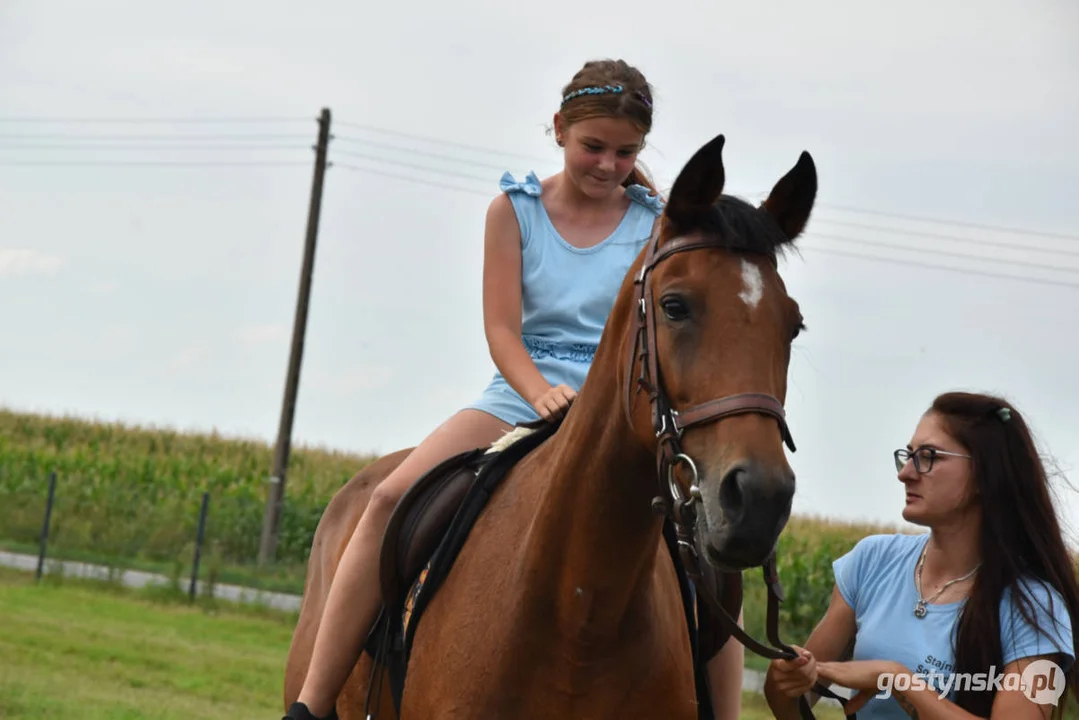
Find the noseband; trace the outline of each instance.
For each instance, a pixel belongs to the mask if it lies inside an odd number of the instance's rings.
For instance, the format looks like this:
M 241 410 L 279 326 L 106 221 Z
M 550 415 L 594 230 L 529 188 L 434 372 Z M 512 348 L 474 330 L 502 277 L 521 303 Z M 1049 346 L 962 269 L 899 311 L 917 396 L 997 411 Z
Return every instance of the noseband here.
M 682 450 L 681 437 L 686 429 L 741 414 L 761 414 L 776 419 L 782 440 L 793 453 L 796 449 L 786 419 L 783 404 L 771 394 L 752 392 L 734 394 L 679 410 L 673 408 L 660 382 L 659 360 L 656 348 L 656 323 L 650 274 L 664 260 L 680 252 L 703 249 L 727 249 L 720 238 L 703 234 L 695 241 L 679 235 L 658 248 L 660 232 L 658 225 L 648 244 L 641 269 L 634 281 L 636 292 L 636 326 L 626 372 L 627 383 L 624 407 L 627 421 L 634 426 L 630 410 L 635 392 L 646 391 L 649 397 L 652 424 L 657 440 L 657 476 L 659 480 L 659 494 L 652 501 L 654 511 L 671 520 L 676 534 L 679 553 L 687 574 L 728 632 L 750 649 L 766 658 L 792 660 L 799 655 L 778 638 L 779 605 L 784 598 L 777 571 L 775 553 L 770 554 L 761 567 L 768 590 L 767 635 L 774 647 L 765 646 L 748 635 L 717 599 L 717 582 L 711 567 L 700 562 L 700 552 L 692 531 L 696 521 L 696 507 L 701 499 L 695 462 Z M 678 465 L 686 465 L 691 481 L 687 494 L 674 474 Z M 812 691 L 847 704 L 846 700 L 818 682 Z M 799 711 L 803 720 L 814 718 L 805 695 L 799 698 Z M 633 365 L 638 358 L 640 362 L 640 372 L 635 383 L 631 381 Z

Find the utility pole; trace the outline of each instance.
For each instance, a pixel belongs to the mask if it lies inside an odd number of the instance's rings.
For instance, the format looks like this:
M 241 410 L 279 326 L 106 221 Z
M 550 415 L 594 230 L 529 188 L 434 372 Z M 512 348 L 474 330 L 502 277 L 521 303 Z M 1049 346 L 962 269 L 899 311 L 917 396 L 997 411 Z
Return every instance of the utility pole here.
M 304 344 L 314 258 L 321 206 L 323 183 L 326 168 L 331 116 L 329 108 L 323 108 L 318 119 L 319 128 L 303 258 L 285 389 L 274 455 L 274 463 L 263 521 L 258 560 L 260 566 L 272 561 L 275 555 L 289 459 L 291 436 Z

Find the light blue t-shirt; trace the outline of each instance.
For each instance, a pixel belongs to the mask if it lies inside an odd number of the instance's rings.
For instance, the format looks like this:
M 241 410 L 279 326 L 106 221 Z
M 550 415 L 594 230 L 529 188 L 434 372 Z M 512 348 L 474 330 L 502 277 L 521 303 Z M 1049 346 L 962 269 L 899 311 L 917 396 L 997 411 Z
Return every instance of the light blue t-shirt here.
M 839 593 L 855 611 L 857 634 L 853 660 L 885 659 L 896 661 L 943 691 L 954 670 L 954 635 L 959 613 L 966 601 L 926 605 L 927 615 L 920 619 L 913 614 L 918 598 L 915 577 L 916 566 L 929 535 L 886 534 L 869 536 L 859 541 L 851 551 L 832 564 Z M 1071 619 L 1061 595 L 1046 584 L 1036 580 L 1024 581 L 1038 623 L 1047 636 L 1025 621 L 1008 591 L 1002 599 L 1000 609 L 1003 663 L 993 671 L 999 675 L 1007 664 L 1025 657 L 1062 653 L 1065 657 L 1065 673 L 1074 661 Z M 883 698 L 873 697 L 857 715 L 862 720 L 891 719 L 908 720 L 908 716 L 893 697 Z M 945 697 L 954 701 L 954 688 Z

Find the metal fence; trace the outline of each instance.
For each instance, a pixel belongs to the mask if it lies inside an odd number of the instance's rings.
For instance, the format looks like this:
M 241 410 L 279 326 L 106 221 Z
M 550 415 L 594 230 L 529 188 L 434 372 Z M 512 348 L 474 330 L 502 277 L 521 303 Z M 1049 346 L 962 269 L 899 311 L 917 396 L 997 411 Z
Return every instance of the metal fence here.
M 287 501 L 282 506 L 281 531 L 276 562 L 258 564 L 258 548 L 265 500 L 251 494 L 170 491 L 156 486 L 93 482 L 80 476 L 63 477 L 52 471 L 48 476 L 0 480 L 0 550 L 25 556 L 37 555 L 36 572 L 39 578 L 47 572 L 49 561 L 74 561 L 101 567 L 114 574 L 130 570 L 163 576 L 173 584 L 184 588 L 193 601 L 199 593 L 213 596 L 215 585 L 228 584 L 269 592 L 301 595 L 308 551 L 323 507 Z

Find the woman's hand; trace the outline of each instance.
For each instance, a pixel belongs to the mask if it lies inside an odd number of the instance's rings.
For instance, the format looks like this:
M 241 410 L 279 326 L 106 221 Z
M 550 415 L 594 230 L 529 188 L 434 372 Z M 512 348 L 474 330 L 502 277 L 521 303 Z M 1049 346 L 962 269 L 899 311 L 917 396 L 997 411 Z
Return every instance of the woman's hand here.
M 799 657 L 793 660 L 776 659 L 770 662 L 767 674 L 773 686 L 779 693 L 788 698 L 797 698 L 811 690 L 818 677 L 818 664 L 811 652 L 793 644 L 792 647 L 799 653 Z
M 563 383 L 548 389 L 530 402 L 539 415 L 546 421 L 551 422 L 564 416 L 570 405 L 578 394 L 571 388 Z
M 864 706 L 867 702 L 886 688 L 890 687 L 896 675 L 908 672 L 906 668 L 898 663 L 885 660 L 861 660 L 863 661 L 823 662 L 817 665 L 818 676 L 827 683 L 832 683 L 857 691 L 844 709 L 847 714 L 855 713 Z

